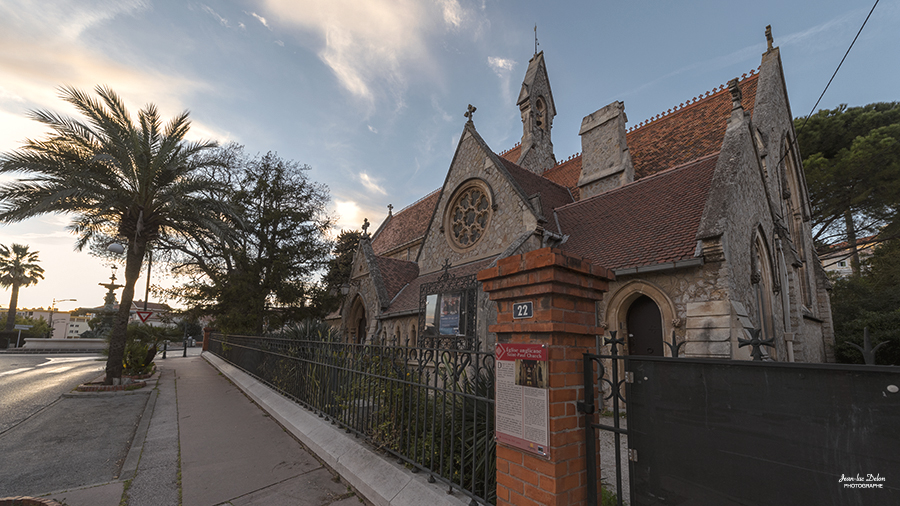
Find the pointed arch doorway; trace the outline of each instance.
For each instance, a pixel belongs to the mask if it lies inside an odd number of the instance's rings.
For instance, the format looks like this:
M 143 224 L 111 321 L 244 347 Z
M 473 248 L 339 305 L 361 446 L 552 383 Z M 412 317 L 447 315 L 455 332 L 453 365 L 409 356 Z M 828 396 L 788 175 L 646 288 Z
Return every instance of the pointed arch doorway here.
M 626 323 L 628 334 L 628 353 L 632 355 L 655 356 L 664 356 L 662 319 L 660 310 L 656 303 L 649 296 L 641 295 L 632 302 L 627 311 L 626 318 Z
M 367 313 L 365 304 L 361 296 L 357 296 L 352 304 L 348 320 L 348 327 L 350 342 L 357 343 L 364 343 L 366 336 L 368 324 Z

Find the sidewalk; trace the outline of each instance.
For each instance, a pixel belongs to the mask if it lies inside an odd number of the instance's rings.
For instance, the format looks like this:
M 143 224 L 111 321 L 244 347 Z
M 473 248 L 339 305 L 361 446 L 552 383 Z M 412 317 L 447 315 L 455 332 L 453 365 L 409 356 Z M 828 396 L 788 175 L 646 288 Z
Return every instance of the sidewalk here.
M 473 502 L 458 491 L 449 494 L 445 484 L 429 483 L 426 473 L 415 474 L 394 459 L 388 459 L 357 438 L 302 407 L 214 355 L 189 348 L 189 357 L 181 357 L 181 351 L 155 360 L 160 371 L 147 400 L 130 445 L 121 437 L 126 453 L 119 475 L 106 483 L 102 477 L 85 486 L 42 495 L 69 506 L 240 506 L 251 505 L 346 506 L 374 505 L 379 506 L 468 506 Z M 72 437 L 73 453 L 88 452 L 97 442 L 95 432 L 81 430 Z M 107 412 L 94 412 L 97 421 L 115 419 Z M 66 426 L 65 420 L 56 420 L 54 432 Z
M 55 493 L 48 496 L 69 506 L 119 506 L 123 491 L 129 506 L 183 505 L 187 506 L 244 505 L 359 506 L 361 500 L 300 444 L 204 359 L 198 356 L 184 358 L 179 355 L 156 361 L 160 372 L 157 392 L 152 393 L 128 456 L 125 461 L 119 481 L 81 489 Z

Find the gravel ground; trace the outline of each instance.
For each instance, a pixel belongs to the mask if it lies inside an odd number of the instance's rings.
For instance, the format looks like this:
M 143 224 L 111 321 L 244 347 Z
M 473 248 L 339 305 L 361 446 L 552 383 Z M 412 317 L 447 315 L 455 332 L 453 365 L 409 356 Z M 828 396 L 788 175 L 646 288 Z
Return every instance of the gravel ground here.
M 600 478 L 606 489 L 615 492 L 616 482 L 615 455 L 615 441 L 613 432 L 604 430 L 598 430 L 599 448 L 601 456 L 601 463 Z M 623 504 L 630 504 L 630 499 L 627 447 L 627 436 L 620 436 L 623 498 Z M 600 416 L 599 423 L 613 427 L 614 421 L 612 417 L 606 417 Z M 627 428 L 627 418 L 620 418 L 620 427 Z

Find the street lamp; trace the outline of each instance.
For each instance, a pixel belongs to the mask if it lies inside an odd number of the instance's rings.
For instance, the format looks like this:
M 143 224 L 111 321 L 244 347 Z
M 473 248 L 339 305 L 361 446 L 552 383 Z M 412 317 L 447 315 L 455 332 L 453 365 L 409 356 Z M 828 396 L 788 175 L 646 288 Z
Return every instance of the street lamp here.
M 58 299 L 54 298 L 50 308 L 49 325 L 50 323 L 50 338 L 52 339 L 54 335 L 55 330 L 54 325 L 53 315 L 55 311 L 55 307 L 58 302 L 71 301 L 77 301 L 77 299 Z
M 152 266 L 152 251 L 148 249 L 147 251 L 148 255 L 148 263 L 147 282 L 144 301 L 144 305 L 143 310 L 146 311 L 149 297 L 150 279 L 151 270 Z M 119 243 L 114 242 L 107 245 L 107 251 L 109 251 L 118 254 L 122 254 L 125 250 L 125 246 Z

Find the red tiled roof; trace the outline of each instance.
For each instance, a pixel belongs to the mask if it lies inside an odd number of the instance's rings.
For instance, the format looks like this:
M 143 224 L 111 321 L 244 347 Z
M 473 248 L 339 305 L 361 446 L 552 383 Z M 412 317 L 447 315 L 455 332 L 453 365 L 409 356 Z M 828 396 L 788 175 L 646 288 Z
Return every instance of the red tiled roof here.
M 657 119 L 636 127 L 625 135 L 635 172 L 635 180 L 719 151 L 723 142 L 728 118 L 732 109 L 731 94 L 726 88 L 687 105 L 683 105 L 677 110 Z M 742 103 L 744 110 L 752 115 L 756 94 L 756 88 L 759 74 L 753 74 L 739 83 L 742 94 Z
M 398 292 L 408 283 L 417 277 L 419 272 L 418 266 L 415 262 L 393 259 L 387 257 L 375 256 L 376 263 L 381 275 L 387 294 L 389 300 L 393 299 Z
M 560 226 L 569 239 L 560 246 L 564 250 L 589 259 L 594 263 L 612 269 L 651 265 L 688 259 L 694 257 L 697 230 L 700 222 L 718 158 L 718 152 L 691 163 L 662 172 L 627 185 L 566 206 L 557 210 Z
M 527 197 L 537 194 L 541 195 L 540 196 L 542 211 L 543 216 L 549 219 L 553 209 L 574 202 L 567 188 L 525 169 L 506 159 L 501 157 L 500 159 L 510 176 L 516 181 Z M 555 230 L 555 222 L 551 228 Z
M 518 159 L 521 153 L 521 144 L 517 143 L 514 147 L 506 151 L 499 153 L 499 157 L 515 163 Z
M 441 270 L 420 276 L 410 282 L 396 297 L 390 306 L 384 313 L 384 315 L 389 315 L 393 313 L 399 313 L 412 310 L 417 310 L 419 306 L 420 289 L 423 284 L 435 281 L 442 275 L 444 271 Z M 452 275 L 459 276 L 465 276 L 473 274 L 488 267 L 495 258 L 489 258 L 456 267 L 452 267 L 448 270 Z
M 577 185 L 581 173 L 582 165 L 582 158 L 580 154 L 560 163 L 544 172 L 542 176 L 560 185 L 568 187 L 576 201 L 580 199 L 580 190 Z
M 674 111 L 651 121 L 639 123 L 626 133 L 626 140 L 637 180 L 662 171 L 720 151 L 732 105 L 730 92 L 725 87 L 716 92 L 682 105 Z M 545 171 L 542 176 L 569 188 L 577 201 L 580 197 L 577 186 L 582 166 L 582 156 L 578 154 Z M 740 81 L 743 108 L 752 115 L 755 99 L 758 74 L 754 73 Z
M 411 242 L 424 236 L 438 201 L 440 189 L 438 189 L 393 215 L 385 223 L 376 233 L 372 240 L 372 247 L 376 255 L 383 254 L 397 247 Z

